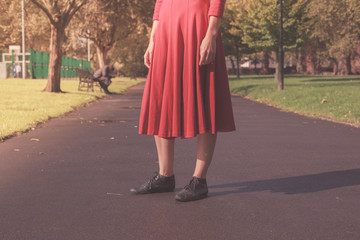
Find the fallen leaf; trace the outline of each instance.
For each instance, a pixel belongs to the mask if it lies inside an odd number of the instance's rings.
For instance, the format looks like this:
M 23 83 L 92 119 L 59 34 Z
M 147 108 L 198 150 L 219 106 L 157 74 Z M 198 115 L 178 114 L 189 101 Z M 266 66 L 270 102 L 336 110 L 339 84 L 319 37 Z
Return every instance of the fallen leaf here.
M 114 137 L 109 138 L 112 140 L 113 140 L 116 138 Z
M 105 193 L 108 195 L 114 195 L 119 196 L 123 196 L 123 194 L 117 193 Z
M 31 138 L 30 141 L 41 141 L 39 139 L 35 138 Z
M 23 150 L 21 149 L 14 149 L 15 152 L 19 152 Z
M 328 100 L 324 98 L 321 102 L 321 104 L 328 102 Z

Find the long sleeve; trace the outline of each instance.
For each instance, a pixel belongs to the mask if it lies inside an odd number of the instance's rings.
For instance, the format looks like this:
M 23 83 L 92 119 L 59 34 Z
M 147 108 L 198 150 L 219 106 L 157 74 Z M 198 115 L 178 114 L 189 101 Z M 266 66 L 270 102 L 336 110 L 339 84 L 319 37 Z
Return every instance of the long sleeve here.
M 211 0 L 210 6 L 208 14 L 210 16 L 223 17 L 224 10 L 225 8 L 225 4 L 226 0 Z
M 163 0 L 157 0 L 155 6 L 153 17 L 153 21 L 155 20 L 159 20 L 159 15 L 161 7 Z

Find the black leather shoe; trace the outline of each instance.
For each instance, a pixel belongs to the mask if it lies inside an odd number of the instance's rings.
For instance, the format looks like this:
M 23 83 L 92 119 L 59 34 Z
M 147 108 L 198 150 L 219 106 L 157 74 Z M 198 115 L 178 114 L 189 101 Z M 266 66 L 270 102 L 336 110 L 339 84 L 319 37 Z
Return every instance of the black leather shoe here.
M 206 179 L 204 179 L 193 177 L 188 185 L 185 186 L 184 189 L 179 192 L 175 197 L 176 200 L 179 201 L 183 202 L 199 200 L 207 197 L 208 191 Z
M 169 192 L 173 192 L 175 188 L 175 179 L 174 175 L 169 177 L 164 176 L 159 174 L 160 173 L 155 172 L 152 178 L 139 187 L 130 189 L 131 192 L 135 194 L 143 194 L 158 193 Z

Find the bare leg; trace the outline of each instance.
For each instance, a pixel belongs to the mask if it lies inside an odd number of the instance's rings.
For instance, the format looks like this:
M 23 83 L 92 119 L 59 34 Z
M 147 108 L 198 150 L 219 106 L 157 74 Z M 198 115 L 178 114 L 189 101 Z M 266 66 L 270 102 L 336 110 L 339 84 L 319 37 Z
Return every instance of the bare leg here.
M 212 160 L 212 158 L 216 142 L 217 134 L 203 133 L 205 134 L 199 134 L 197 140 L 197 158 L 195 170 L 193 176 L 199 178 L 206 178 L 207 172 Z
M 154 136 L 156 144 L 158 154 L 159 166 L 159 174 L 165 176 L 170 176 L 174 175 L 174 168 L 173 170 L 174 162 L 174 152 L 175 138 L 163 138 L 156 136 Z

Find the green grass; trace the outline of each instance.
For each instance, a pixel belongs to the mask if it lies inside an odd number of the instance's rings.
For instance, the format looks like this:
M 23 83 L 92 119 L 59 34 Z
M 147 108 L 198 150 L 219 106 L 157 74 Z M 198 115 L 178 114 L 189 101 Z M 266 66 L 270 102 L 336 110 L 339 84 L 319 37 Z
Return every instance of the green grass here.
M 99 92 L 99 88 L 95 88 L 95 92 L 81 92 L 77 90 L 78 84 L 78 80 L 62 80 L 61 85 L 61 89 L 66 93 L 51 93 L 41 92 L 46 85 L 47 80 L 41 79 L 37 80 L 31 79 L 21 80 L 23 79 L 2 79 L 0 82 L 0 141 L 19 133 L 24 132 L 34 127 L 38 124 L 51 118 L 58 117 L 75 109 L 85 105 L 95 100 L 107 96 L 103 93 Z M 128 78 L 115 78 L 109 88 L 110 92 L 121 93 L 127 88 L 145 80 L 142 78 L 135 80 L 131 80 Z
M 270 105 L 275 106 L 281 109 L 316 118 L 322 118 L 352 124 L 358 127 L 360 126 L 360 76 L 315 76 L 293 75 L 287 75 L 285 78 L 285 91 L 278 91 L 273 76 L 243 76 L 239 79 L 234 76 L 230 76 L 230 88 L 233 93 Z

